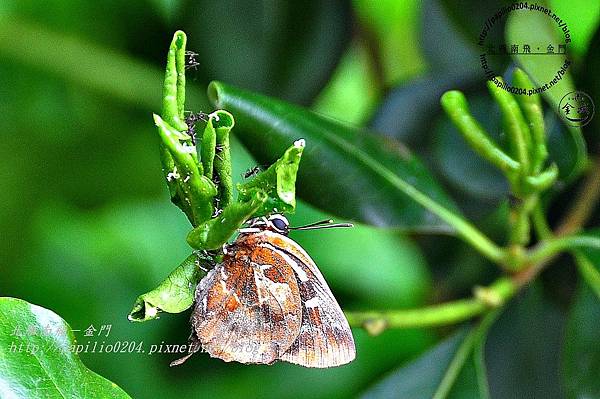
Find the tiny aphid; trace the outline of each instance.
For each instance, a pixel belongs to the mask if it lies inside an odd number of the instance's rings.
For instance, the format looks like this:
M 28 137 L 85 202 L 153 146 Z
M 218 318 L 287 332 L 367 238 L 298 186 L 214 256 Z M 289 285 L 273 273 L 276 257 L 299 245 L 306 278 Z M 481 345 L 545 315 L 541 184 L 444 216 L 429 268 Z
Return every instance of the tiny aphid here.
M 251 177 L 255 176 L 261 172 L 261 167 L 259 166 L 255 166 L 245 171 L 242 176 L 246 179 Z
M 188 127 L 187 134 L 191 137 L 193 145 L 197 144 L 195 125 L 198 121 L 202 121 L 207 122 L 209 117 L 206 113 L 202 112 L 196 113 L 190 113 L 185 117 L 185 122 Z
M 186 59 L 185 66 L 185 70 L 192 69 L 196 70 L 197 68 L 200 64 L 197 59 L 197 58 L 199 54 L 192 51 L 186 51 L 185 54 Z

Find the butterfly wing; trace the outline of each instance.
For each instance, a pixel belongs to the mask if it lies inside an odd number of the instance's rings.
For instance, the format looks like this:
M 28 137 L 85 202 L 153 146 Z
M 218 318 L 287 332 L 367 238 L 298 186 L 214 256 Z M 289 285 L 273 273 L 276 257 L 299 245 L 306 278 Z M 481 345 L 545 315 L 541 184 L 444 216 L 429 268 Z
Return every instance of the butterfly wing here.
M 259 234 L 264 236 L 259 245 L 270 249 L 284 258 L 294 272 L 300 292 L 302 320 L 299 334 L 293 344 L 279 359 L 307 367 L 325 368 L 337 366 L 351 362 L 355 357 L 355 346 L 350 327 L 340 307 L 316 265 L 306 252 L 295 242 L 288 237 L 272 232 L 266 231 Z
M 299 333 L 302 320 L 299 289 L 293 272 L 286 263 L 285 259 L 269 250 L 253 245 L 253 234 L 236 241 L 222 263 L 208 273 L 198 286 L 196 293 L 196 303 L 192 318 L 192 325 L 202 348 L 212 356 L 227 361 L 270 364 L 279 358 L 293 343 Z

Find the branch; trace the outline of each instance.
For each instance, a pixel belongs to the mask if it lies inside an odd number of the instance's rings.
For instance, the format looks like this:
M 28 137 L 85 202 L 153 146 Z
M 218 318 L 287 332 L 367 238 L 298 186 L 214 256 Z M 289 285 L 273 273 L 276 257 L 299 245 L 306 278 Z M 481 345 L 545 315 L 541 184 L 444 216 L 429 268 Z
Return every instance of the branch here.
M 548 239 L 539 244 L 535 249 L 531 251 L 527 258 L 530 264 L 534 264 L 542 262 L 553 257 L 559 253 L 568 250 L 572 250 L 578 248 L 593 248 L 600 249 L 600 238 L 595 236 L 577 235 L 573 235 L 569 236 L 566 236 Z
M 454 301 L 442 304 L 433 305 L 421 308 L 384 311 L 349 312 L 345 313 L 350 325 L 354 327 L 364 327 L 371 335 L 377 335 L 388 328 L 407 328 L 428 327 L 452 324 L 461 322 L 482 314 L 491 309 L 499 307 L 516 293 L 516 286 L 510 278 L 502 277 L 488 287 L 478 287 L 473 298 Z
M 596 294 L 600 299 L 600 273 L 586 255 L 579 251 L 571 251 L 574 257 L 580 274 L 590 287 Z
M 586 179 L 580 191 L 575 197 L 576 199 L 569 211 L 566 214 L 556 231 L 556 235 L 563 235 L 575 233 L 582 227 L 592 214 L 596 205 L 600 197 L 600 159 L 596 159 L 592 161 L 592 166 Z

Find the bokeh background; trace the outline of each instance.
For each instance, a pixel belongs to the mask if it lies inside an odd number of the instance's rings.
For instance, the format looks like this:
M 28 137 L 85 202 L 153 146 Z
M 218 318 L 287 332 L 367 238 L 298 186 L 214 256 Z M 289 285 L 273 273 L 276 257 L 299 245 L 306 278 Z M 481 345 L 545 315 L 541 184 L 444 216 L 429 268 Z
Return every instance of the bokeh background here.
M 18 297 L 58 312 L 75 330 L 112 324 L 110 336 L 91 339 L 101 341 L 143 341 L 145 347 L 162 343 L 185 343 L 189 334 L 188 314 L 164 315 L 157 321 L 132 325 L 125 319 L 137 295 L 154 287 L 191 252 L 184 240 L 190 226 L 181 211 L 171 204 L 159 165 L 158 140 L 150 113 L 160 111 L 161 85 L 165 54 L 174 31 L 182 28 L 188 35 L 188 48 L 198 54 L 199 67 L 188 71 L 189 95 L 187 109 L 211 111 L 204 89 L 214 79 L 284 99 L 354 125 L 368 125 L 380 133 L 403 141 L 421 156 L 466 213 L 491 235 L 503 227 L 496 224 L 507 189 L 501 177 L 472 154 L 439 110 L 439 97 L 444 90 L 458 88 L 468 93 L 474 112 L 491 133 L 500 136 L 499 115 L 485 92 L 473 33 L 486 21 L 469 15 L 491 15 L 501 2 L 475 7 L 476 2 L 368 0 L 342 1 L 206 1 L 146 0 L 142 1 L 6 0 L 0 1 L 0 294 Z M 180 368 L 167 367 L 177 354 L 82 354 L 85 365 L 118 384 L 134 398 L 251 397 L 345 397 L 357 395 L 449 333 L 450 329 L 388 331 L 374 338 L 355 328 L 358 357 L 350 366 L 317 371 L 282 363 L 269 366 L 227 364 L 199 353 Z M 361 226 L 348 230 L 303 232 L 292 235 L 316 260 L 344 309 L 406 308 L 467 295 L 474 284 L 492 281 L 495 269 L 453 237 L 413 237 L 393 230 Z M 536 392 L 546 398 L 560 396 L 561 388 L 556 388 L 560 352 L 540 359 L 531 348 L 559 342 L 568 316 L 567 307 L 577 283 L 572 265 L 565 259 L 562 267 L 552 267 L 543 282 L 507 312 L 514 322 L 502 318 L 492 333 L 491 384 L 495 392 L 526 394 Z M 594 2 L 554 0 L 548 3 L 570 24 L 577 81 L 586 83 L 592 62 L 590 46 L 600 45 L 597 31 L 600 5 Z M 574 162 L 560 124 L 551 116 L 553 158 L 567 167 Z M 256 163 L 235 139 L 233 145 L 235 179 Z M 297 224 L 318 220 L 328 215 L 301 201 L 291 223 Z M 510 337 L 527 335 L 536 325 L 544 331 L 515 352 Z M 80 344 L 90 340 L 80 332 L 76 334 Z M 534 305 L 519 313 L 523 301 Z M 520 359 L 517 365 L 506 367 L 511 359 Z

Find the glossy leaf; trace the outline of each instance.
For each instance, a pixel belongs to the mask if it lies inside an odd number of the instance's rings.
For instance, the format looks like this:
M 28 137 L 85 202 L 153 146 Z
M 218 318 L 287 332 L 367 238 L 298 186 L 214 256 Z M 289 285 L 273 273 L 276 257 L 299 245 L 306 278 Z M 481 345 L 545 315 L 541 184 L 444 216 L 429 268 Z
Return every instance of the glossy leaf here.
M 579 399 L 600 397 L 600 380 L 597 375 L 600 368 L 600 329 L 598 325 L 600 318 L 600 300 L 589 287 L 581 284 L 575 297 L 566 326 L 563 366 L 564 376 L 563 381 L 568 398 Z
M 472 33 L 464 34 L 468 31 L 480 29 L 476 24 L 482 24 L 486 18 L 481 18 L 482 22 L 478 21 L 479 15 L 485 15 L 486 11 L 494 7 L 494 3 L 500 3 L 496 0 L 483 4 L 478 1 L 476 6 L 472 4 L 476 1 L 462 1 L 459 8 L 452 6 L 453 0 L 428 0 L 422 2 L 420 42 L 425 56 L 432 71 L 439 72 L 451 72 L 465 74 L 467 79 L 481 81 L 485 79 L 479 64 L 479 53 L 476 42 Z M 469 8 L 471 12 L 465 13 L 457 10 Z M 473 26 L 465 27 L 463 23 L 463 19 Z
M 478 350 L 471 354 L 473 346 L 478 346 L 484 342 L 482 337 L 473 330 L 462 329 L 402 368 L 393 372 L 366 392 L 362 398 L 435 398 L 439 399 L 448 398 L 489 398 L 485 368 L 483 361 L 482 352 Z
M 76 343 L 74 335 L 67 323 L 52 311 L 15 298 L 0 298 L 0 378 L 0 398 L 105 398 L 116 399 L 129 397 L 121 388 L 87 368 L 75 353 L 74 347 Z
M 185 17 L 181 22 L 189 36 L 189 47 L 202 55 L 199 69 L 211 78 L 217 77 L 240 86 L 263 92 L 292 101 L 309 104 L 328 81 L 351 37 L 351 10 L 349 1 L 326 1 L 280 2 L 264 1 L 242 2 L 231 0 L 212 1 L 208 0 L 189 1 L 184 9 Z
M 544 13 L 523 11 L 510 13 L 506 23 L 506 40 L 510 43 L 529 43 L 532 49 L 541 48 L 545 49 L 548 43 L 562 43 L 565 39 L 555 32 L 554 20 Z M 536 86 L 543 86 L 553 80 L 568 58 L 561 56 L 543 56 L 512 55 L 519 65 L 530 77 Z M 567 139 L 573 143 L 573 149 L 576 161 L 571 170 L 566 171 L 567 180 L 571 180 L 581 174 L 587 162 L 586 145 L 579 127 L 567 126 Z M 556 84 L 541 93 L 551 106 L 552 112 L 557 113 L 560 101 L 564 95 L 575 90 L 571 72 L 573 66 L 572 61 L 566 72 Z
M 445 372 L 451 362 L 454 355 L 467 334 L 467 330 L 461 330 L 449 338 L 434 347 L 415 360 L 398 370 L 389 375 L 380 382 L 364 393 L 363 398 L 387 398 L 391 397 L 404 398 L 430 398 L 434 395 L 438 385 L 443 378 Z
M 590 146 L 590 150 L 596 154 L 600 153 L 600 136 L 598 133 L 600 130 L 600 108 L 599 100 L 600 98 L 600 80 L 596 78 L 595 74 L 586 73 L 586 71 L 596 71 L 600 69 L 600 26 L 598 26 L 595 33 L 591 39 L 588 52 L 582 63 L 583 67 L 577 78 L 578 87 L 590 95 L 595 102 L 596 108 L 596 114 L 592 119 L 583 129 L 586 134 L 586 137 Z
M 560 375 L 560 351 L 554 348 L 560 348 L 564 324 L 564 316 L 554 303 L 547 298 L 539 284 L 534 285 L 512 300 L 490 330 L 486 345 L 486 362 L 491 398 L 527 398 L 531 397 L 550 398 L 562 398 L 564 389 Z
M 286 150 L 282 157 L 278 160 L 265 171 L 260 173 L 250 181 L 237 186 L 239 193 L 238 200 L 243 201 L 249 201 L 256 190 L 263 191 L 268 195 L 268 199 L 255 216 L 259 216 L 274 212 L 294 212 L 296 204 L 296 177 L 305 144 L 304 140 L 297 140 L 291 147 Z
M 431 131 L 431 125 L 435 122 L 435 118 L 442 113 L 440 102 L 441 95 L 448 90 L 468 85 L 472 73 L 450 72 L 441 72 L 434 74 L 430 74 L 402 84 L 398 86 L 388 93 L 379 107 L 370 125 L 377 131 L 410 144 L 416 144 L 425 141 Z
M 467 41 L 476 45 L 480 34 L 486 23 L 487 19 L 491 17 L 501 9 L 506 4 L 501 0 L 497 0 L 482 2 L 475 0 L 441 0 L 448 15 L 454 24 L 462 33 Z M 503 30 L 501 26 L 497 26 L 497 29 L 490 29 L 486 38 L 489 42 L 497 43 L 501 42 Z M 472 61 L 477 65 L 478 59 Z
M 141 322 L 158 318 L 159 312 L 163 311 L 169 313 L 179 313 L 188 309 L 193 304 L 196 285 L 205 274 L 200 267 L 203 263 L 206 270 L 210 265 L 209 259 L 202 259 L 198 254 L 194 253 L 188 257 L 162 282 L 154 289 L 146 293 L 141 295 L 137 298 L 131 311 L 128 316 L 129 321 Z
M 402 180 L 402 186 L 410 185 L 449 209 L 456 210 L 454 203 L 450 200 L 419 160 L 398 142 L 381 138 L 355 128 L 349 127 L 288 103 L 232 87 L 219 82 L 213 82 L 209 87 L 209 97 L 215 106 L 228 110 L 236 116 L 239 138 L 261 164 L 268 164 L 274 161 L 274 154 L 280 154 L 291 142 L 304 138 L 307 145 L 298 177 L 298 195 L 310 203 L 340 217 L 361 221 L 379 226 L 388 226 L 420 231 L 450 231 L 449 227 L 436 217 L 419 206 L 398 188 L 397 179 Z
M 226 208 L 216 217 L 212 218 L 193 229 L 187 236 L 187 242 L 192 248 L 204 250 L 218 250 L 233 236 L 240 227 L 262 208 L 269 196 L 261 189 L 251 192 L 253 193 L 246 201 L 240 201 L 231 204 Z

